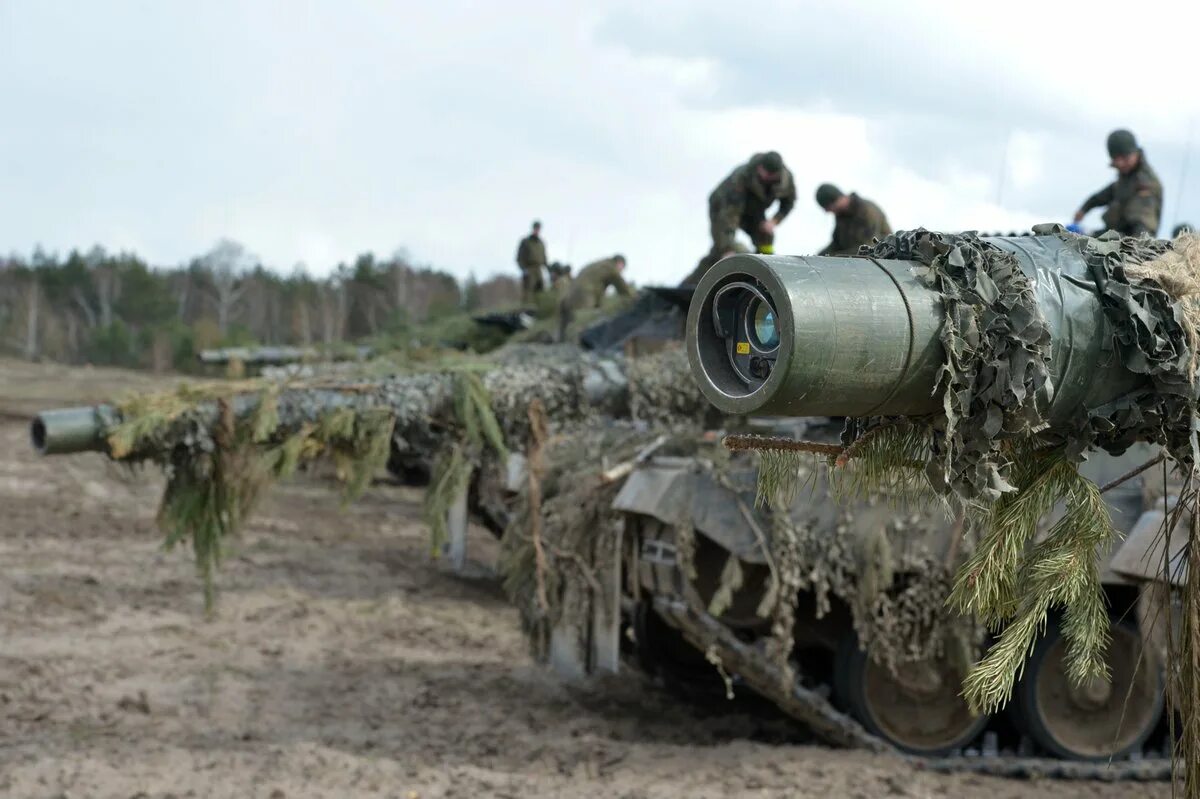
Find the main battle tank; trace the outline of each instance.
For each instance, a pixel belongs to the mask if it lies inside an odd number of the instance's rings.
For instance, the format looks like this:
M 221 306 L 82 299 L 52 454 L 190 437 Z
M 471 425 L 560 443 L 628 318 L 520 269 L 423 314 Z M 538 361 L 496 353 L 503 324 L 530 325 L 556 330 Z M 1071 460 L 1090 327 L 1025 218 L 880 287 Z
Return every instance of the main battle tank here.
M 713 405 L 730 414 L 839 414 L 878 428 L 908 419 L 934 419 L 932 461 L 951 450 L 953 430 L 941 415 L 956 401 L 961 421 L 973 409 L 960 394 L 948 400 L 947 347 L 963 345 L 964 338 L 947 338 L 947 330 L 974 335 L 955 356 L 986 348 L 987 331 L 1001 326 L 1011 342 L 1033 342 L 1026 352 L 1010 350 L 985 364 L 986 379 L 970 386 L 968 401 L 994 396 L 994 414 L 980 418 L 997 441 L 1012 429 L 1068 460 L 1092 452 L 1079 471 L 1101 486 L 1117 532 L 1127 539 L 1099 563 L 1109 625 L 1108 678 L 1071 679 L 1062 611 L 1050 612 L 1045 636 L 1037 638 L 1002 725 L 1013 725 L 1046 753 L 1065 758 L 1097 760 L 1137 753 L 1155 734 L 1163 714 L 1163 650 L 1142 646 L 1165 608 L 1153 604 L 1153 582 L 1178 565 L 1181 534 L 1165 568 L 1161 546 L 1162 503 L 1176 490 L 1157 469 L 1131 478 L 1129 472 L 1155 462 L 1160 444 L 1186 464 L 1187 403 L 1194 402 L 1185 308 L 1163 287 L 1172 285 L 1171 269 L 1187 269 L 1164 243 L 1088 239 L 1045 227 L 1034 236 L 960 239 L 919 232 L 902 236 L 856 258 L 734 256 L 715 266 L 700 283 L 688 319 L 688 348 L 693 376 Z M 869 730 L 909 752 L 938 753 L 968 742 L 988 722 L 967 712 L 950 653 L 891 669 L 857 649 L 847 625 L 821 642 L 835 698 Z M 678 469 L 629 482 L 623 508 L 655 522 L 636 522 L 653 539 L 667 538 L 682 516 L 667 511 L 675 483 L 686 484 L 708 545 L 751 566 L 763 560 L 746 549 L 747 540 L 707 507 L 729 505 L 734 492 Z M 888 509 L 868 497 L 851 506 L 854 524 L 823 523 L 836 533 L 826 545 L 857 547 L 890 519 L 909 519 L 897 539 L 937 558 L 946 554 L 948 522 Z M 998 471 L 972 485 L 956 463 L 938 471 L 942 490 L 1013 490 Z M 987 276 L 1002 268 L 1025 294 L 992 314 L 1002 290 Z M 823 498 L 819 480 L 816 493 L 798 498 L 789 515 L 815 514 Z M 837 628 L 815 614 L 812 625 L 798 624 L 797 647 L 804 647 L 816 630 Z M 719 620 L 747 637 L 762 633 L 752 620 L 736 615 Z M 703 600 L 713 575 L 699 571 L 690 589 Z M 1055 535 L 1061 506 L 1041 526 L 1040 543 Z M 897 554 L 893 586 L 903 592 L 910 583 Z M 988 456 L 978 434 L 961 460 Z M 741 584 L 751 606 L 762 579 Z M 1044 374 L 1032 380 L 1035 346 Z M 958 282 L 948 287 L 944 274 L 958 274 Z M 1025 381 L 1009 380 L 1008 367 Z
M 721 657 L 724 667 L 831 741 L 877 748 L 892 745 L 909 752 L 940 755 L 969 747 L 986 726 L 1002 729 L 1005 720 L 971 716 L 957 693 L 966 661 L 952 645 L 976 640 L 961 635 L 936 642 L 928 633 L 940 614 L 954 557 L 954 520 L 929 507 L 910 507 L 883 495 L 849 502 L 833 497 L 822 466 L 813 470 L 814 490 L 799 492 L 787 514 L 755 504 L 756 460 L 724 457 L 719 450 L 663 457 L 659 433 L 686 419 L 677 435 L 699 440 L 702 428 L 744 429 L 757 409 L 714 403 L 729 414 L 722 422 L 686 382 L 682 354 L 667 345 L 681 336 L 690 289 L 645 293 L 629 310 L 585 331 L 581 339 L 592 355 L 567 347 L 508 347 L 496 354 L 498 368 L 483 373 L 482 380 L 510 453 L 529 456 L 532 431 L 527 411 L 534 398 L 544 398 L 561 440 L 617 431 L 633 442 L 630 455 L 602 465 L 594 493 L 607 498 L 606 512 L 590 521 L 624 529 L 612 580 L 583 588 L 598 612 L 548 646 L 569 668 L 594 669 L 619 647 L 631 648 L 640 664 L 674 674 Z M 1140 751 L 1161 715 L 1161 676 L 1137 659 L 1106 685 L 1081 694 L 1061 683 L 1061 647 L 1049 637 L 1037 656 L 1050 665 L 1020 700 L 1023 729 L 1048 752 L 1064 757 L 1093 758 Z M 390 408 L 398 420 L 390 439 L 392 452 L 427 465 L 461 439 L 453 373 L 292 386 L 276 399 L 282 434 L 313 423 L 330 408 Z M 469 478 L 466 506 L 497 534 L 515 527 L 532 484 L 526 458 L 485 456 Z M 124 423 L 114 408 L 44 414 L 34 425 L 34 445 L 48 454 L 90 448 L 111 451 L 111 433 Z M 119 457 L 191 456 L 204 450 L 220 408 L 212 400 L 199 403 Z M 803 427 L 805 436 L 835 447 L 843 416 L 862 408 L 789 408 L 790 419 L 769 421 L 771 429 Z M 826 567 L 777 578 L 795 595 L 795 605 L 770 595 L 776 529 L 808 530 L 790 564 Z M 1142 507 L 1142 488 L 1128 482 L 1105 496 L 1130 528 Z M 1139 591 L 1122 576 L 1105 575 L 1113 608 L 1135 607 Z M 1122 684 L 1146 700 L 1132 718 L 1112 720 Z M 257 390 L 231 402 L 235 415 L 251 420 L 262 403 Z M 772 637 L 787 606 L 795 616 L 786 647 Z M 906 370 L 938 356 L 907 346 Z M 1093 460 L 1092 467 L 1109 475 L 1122 471 L 1125 462 Z M 908 635 L 885 635 L 892 622 L 907 624 Z M 550 483 L 538 504 L 553 504 L 555 487 Z M 592 651 L 581 659 L 572 651 L 585 639 Z M 608 641 L 606 658 L 594 654 L 601 641 Z M 875 618 L 879 607 L 898 611 Z M 728 262 L 713 271 L 728 275 Z
M 834 496 L 825 473 L 817 466 L 810 489 L 799 493 L 786 516 L 792 528 L 807 531 L 791 653 L 803 665 L 801 681 L 833 701 L 825 706 L 810 694 L 811 704 L 799 708 L 790 696 L 772 696 L 795 716 L 842 741 L 862 742 L 830 719 L 853 718 L 878 739 L 912 755 L 949 755 L 977 745 L 983 731 L 993 730 L 1005 744 L 1065 759 L 1097 760 L 1135 755 L 1162 743 L 1163 697 L 1161 659 L 1143 649 L 1137 623 L 1145 567 L 1130 569 L 1130 549 L 1145 548 L 1145 535 L 1123 550 L 1126 574 L 1106 566 L 1102 580 L 1113 617 L 1132 620 L 1114 625 L 1109 680 L 1078 687 L 1065 678 L 1064 643 L 1055 625 L 1034 653 L 1010 712 L 995 716 L 971 713 L 960 693 L 969 658 L 939 637 L 955 631 L 939 623 L 955 566 L 955 522 L 939 510 L 876 495 L 858 503 Z M 755 503 L 756 461 L 743 458 L 719 473 L 703 455 L 649 458 L 635 469 L 612 502 L 622 519 L 629 560 L 622 577 L 628 634 L 642 666 L 680 678 L 680 665 L 711 676 L 712 666 L 701 656 L 706 647 L 674 640 L 689 623 L 672 603 L 679 602 L 748 641 L 769 639 L 773 619 L 757 611 L 771 589 L 771 537 L 779 525 L 778 514 Z M 581 341 L 597 348 L 630 350 L 639 330 L 666 341 L 678 335 L 694 286 L 645 294 L 631 309 L 584 332 Z M 1163 491 L 1142 477 L 1115 486 L 1104 495 L 1117 529 L 1127 535 Z M 796 431 L 835 448 L 844 423 L 841 417 L 749 419 L 727 407 L 726 429 L 753 426 Z M 1099 452 L 1083 468 L 1088 477 L 1105 484 L 1151 457 L 1150 447 L 1140 444 L 1118 457 Z M 715 616 L 708 614 L 734 561 L 739 585 Z M 686 533 L 693 560 L 681 564 L 677 538 Z M 775 686 L 756 686 L 769 694 Z

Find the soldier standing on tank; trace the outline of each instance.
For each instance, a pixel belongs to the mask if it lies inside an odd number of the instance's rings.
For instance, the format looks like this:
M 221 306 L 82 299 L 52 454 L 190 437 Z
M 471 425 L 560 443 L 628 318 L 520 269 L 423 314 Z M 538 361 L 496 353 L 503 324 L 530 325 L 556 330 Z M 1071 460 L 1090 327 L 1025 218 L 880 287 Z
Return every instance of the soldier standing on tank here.
M 879 206 L 855 193 L 845 194 L 833 184 L 826 183 L 819 186 L 815 195 L 817 204 L 827 212 L 835 215 L 835 225 L 831 241 L 818 255 L 855 255 L 862 245 L 871 243 L 875 238 L 881 238 L 892 232 L 886 216 Z
M 707 269 L 737 249 L 735 237 L 739 229 L 746 233 L 759 253 L 774 253 L 774 230 L 787 216 L 794 206 L 796 198 L 794 178 L 777 151 L 756 154 L 746 163 L 733 170 L 709 195 L 709 211 L 712 245 L 710 252 L 703 257 L 693 272 L 683 281 L 684 285 L 697 283 Z M 778 206 L 771 218 L 767 218 L 766 213 L 778 201 Z
M 1087 199 L 1074 216 L 1074 222 L 1079 225 L 1088 211 L 1101 206 L 1107 207 L 1102 217 L 1106 230 L 1113 230 L 1122 235 L 1135 236 L 1146 235 L 1157 236 L 1163 201 L 1162 185 L 1132 133 L 1128 130 L 1117 129 L 1108 136 L 1107 147 L 1112 166 L 1118 171 L 1117 180 Z
M 571 283 L 571 265 L 555 262 L 549 265 L 548 270 L 550 278 L 550 285 L 555 297 L 560 300 L 564 297 Z
M 515 260 L 522 272 L 522 301 L 527 304 L 533 302 L 537 294 L 541 293 L 545 287 L 543 269 L 547 264 L 546 250 L 544 242 L 540 236 L 541 222 L 535 219 L 530 234 L 520 240 Z
M 612 286 L 621 297 L 630 298 L 634 293 L 622 276 L 626 261 L 623 255 L 617 254 L 586 265 L 574 278 L 559 305 L 559 319 L 558 342 L 565 342 L 567 328 L 573 320 L 576 311 L 587 308 L 599 308 L 608 287 Z

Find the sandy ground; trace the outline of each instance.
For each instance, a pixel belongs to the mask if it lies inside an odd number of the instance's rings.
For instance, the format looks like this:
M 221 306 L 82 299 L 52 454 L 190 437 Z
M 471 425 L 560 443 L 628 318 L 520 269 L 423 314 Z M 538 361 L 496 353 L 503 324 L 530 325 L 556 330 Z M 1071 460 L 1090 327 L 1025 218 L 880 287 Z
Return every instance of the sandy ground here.
M 921 772 L 891 757 L 764 741 L 758 721 L 735 714 L 716 714 L 680 702 L 639 678 L 608 686 L 568 687 L 530 661 L 513 612 L 492 580 L 454 578 L 432 563 L 419 517 L 420 492 L 381 484 L 343 511 L 331 487 L 303 479 L 274 489 L 226 560 L 216 618 L 205 620 L 199 587 L 187 551 L 164 552 L 153 518 L 161 479 L 152 470 L 129 474 L 95 455 L 39 459 L 28 449 L 25 413 L 39 404 L 68 404 L 151 384 L 139 376 L 0 363 L 0 797 L 264 797 L 730 797 L 1166 797 L 1170 786 L 1016 781 Z M 485 532 L 475 531 L 472 554 L 486 565 L 496 550 Z

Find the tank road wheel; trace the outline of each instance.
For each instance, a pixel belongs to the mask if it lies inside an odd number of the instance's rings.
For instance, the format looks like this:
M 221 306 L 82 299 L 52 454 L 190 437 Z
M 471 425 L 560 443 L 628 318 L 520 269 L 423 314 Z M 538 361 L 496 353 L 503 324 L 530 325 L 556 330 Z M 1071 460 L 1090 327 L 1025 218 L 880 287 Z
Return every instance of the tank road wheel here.
M 1102 760 L 1122 757 L 1140 748 L 1159 723 L 1164 707 L 1163 677 L 1156 658 L 1143 650 L 1141 635 L 1133 624 L 1115 621 L 1110 628 L 1111 638 L 1107 651 L 1110 678 L 1089 681 L 1081 686 L 1073 685 L 1066 672 L 1066 643 L 1055 624 L 1048 625 L 1047 635 L 1035 646 L 1016 694 L 1020 716 L 1029 735 L 1045 749 L 1063 758 L 1082 760 Z
M 894 676 L 885 665 L 873 662 L 867 653 L 858 647 L 857 638 L 852 635 L 843 640 L 836 662 L 841 674 L 835 677 L 835 684 L 842 688 L 844 701 L 857 719 L 872 733 L 886 740 L 902 751 L 919 756 L 939 756 L 953 753 L 970 743 L 981 733 L 988 721 L 987 715 L 974 716 L 960 694 L 964 673 L 947 659 L 902 665 Z

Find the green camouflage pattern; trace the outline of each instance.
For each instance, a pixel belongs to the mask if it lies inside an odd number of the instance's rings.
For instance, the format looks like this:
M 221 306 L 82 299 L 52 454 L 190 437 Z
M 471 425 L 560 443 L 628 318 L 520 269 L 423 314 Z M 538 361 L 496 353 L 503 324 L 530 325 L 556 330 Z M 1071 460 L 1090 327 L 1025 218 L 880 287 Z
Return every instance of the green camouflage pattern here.
M 516 256 L 516 262 L 523 270 L 533 267 L 543 267 L 547 265 L 546 247 L 544 242 L 537 234 L 531 234 L 520 240 Z
M 746 163 L 733 170 L 709 195 L 709 212 L 714 254 L 732 252 L 734 238 L 739 228 L 748 234 L 757 248 L 773 243 L 773 236 L 762 232 L 758 227 L 766 218 L 767 211 L 778 201 L 778 207 L 773 217 L 777 223 L 783 221 L 791 211 L 796 201 L 795 183 L 791 171 L 784 165 L 779 181 L 768 185 L 758 178 L 757 166 L 764 154 L 757 154 Z
M 1139 151 L 1139 166 L 1132 173 L 1117 176 L 1116 180 L 1087 199 L 1079 209 L 1082 214 L 1095 208 L 1107 207 L 1102 217 L 1107 230 L 1112 230 L 1124 236 L 1157 235 L 1160 223 L 1163 200 L 1163 189 L 1160 180 L 1149 164 L 1143 151 Z
M 543 270 L 547 265 L 545 242 L 536 234 L 532 233 L 520 241 L 516 255 L 516 261 L 522 272 L 522 301 L 526 303 L 532 302 L 536 295 L 544 291 L 546 286 Z
M 850 193 L 850 206 L 846 213 L 837 215 L 832 238 L 829 244 L 817 254 L 824 256 L 829 255 L 856 255 L 861 246 L 870 244 L 876 239 L 881 239 L 893 232 L 882 209 L 873 202 L 861 197 L 855 193 Z
M 574 312 L 587 308 L 600 308 L 608 287 L 613 287 L 622 298 L 633 297 L 633 290 L 624 279 L 616 259 L 611 257 L 596 261 L 584 267 L 572 281 L 559 305 L 559 341 L 564 341 L 566 329 L 574 318 Z

